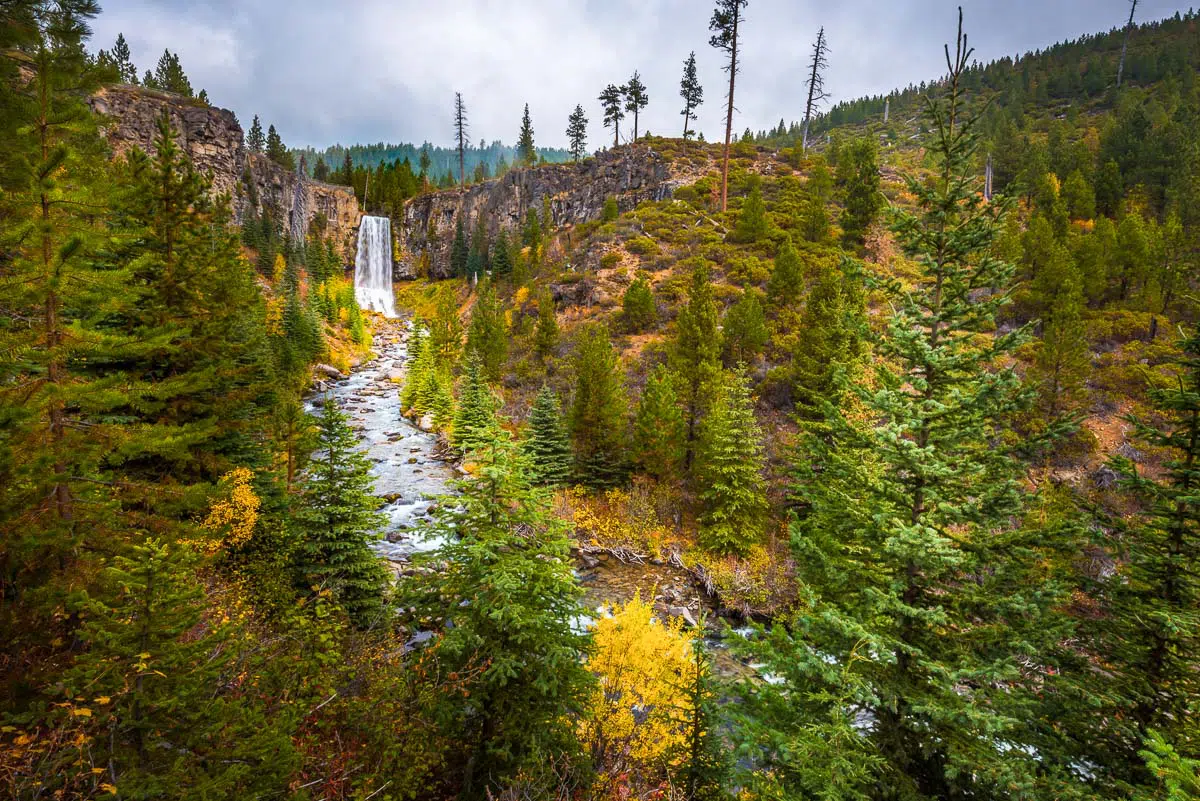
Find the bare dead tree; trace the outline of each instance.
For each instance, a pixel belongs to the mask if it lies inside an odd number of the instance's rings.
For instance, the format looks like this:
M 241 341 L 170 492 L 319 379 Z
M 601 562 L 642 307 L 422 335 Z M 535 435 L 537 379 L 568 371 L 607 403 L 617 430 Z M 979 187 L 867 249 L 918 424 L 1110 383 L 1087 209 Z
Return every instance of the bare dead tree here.
M 748 4 L 748 0 L 717 0 L 717 5 L 710 20 L 709 29 L 714 32 L 709 45 L 726 53 L 729 60 L 724 68 L 729 74 L 729 87 L 727 99 L 727 122 L 725 136 L 722 173 L 721 206 L 722 213 L 727 210 L 728 173 L 734 102 L 735 81 L 738 70 L 738 31 L 741 18 L 741 12 Z
M 1128 46 L 1133 29 L 1136 10 L 1139 0 L 1131 0 L 1131 10 L 1125 33 L 1119 64 L 1116 84 L 1118 89 L 1121 87 L 1127 51 Z
M 460 186 L 465 186 L 465 153 L 467 141 L 468 128 L 467 117 L 461 93 L 455 92 L 454 124 L 460 165 Z
M 829 50 L 823 27 L 820 27 L 816 42 L 813 47 L 813 54 L 809 65 L 810 71 L 808 82 L 808 94 L 803 125 L 802 144 L 802 152 L 807 152 L 809 131 L 813 114 L 819 104 L 830 97 L 824 88 L 824 71 L 828 66 L 828 56 Z

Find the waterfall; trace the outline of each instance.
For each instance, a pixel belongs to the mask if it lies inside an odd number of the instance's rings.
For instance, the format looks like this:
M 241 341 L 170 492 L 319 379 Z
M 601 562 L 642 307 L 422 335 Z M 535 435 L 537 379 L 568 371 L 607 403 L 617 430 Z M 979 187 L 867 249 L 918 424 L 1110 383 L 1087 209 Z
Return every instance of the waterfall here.
M 378 312 L 388 317 L 395 317 L 393 290 L 392 242 L 389 218 L 383 217 L 364 216 L 360 224 L 354 283 L 357 302 L 361 308 Z

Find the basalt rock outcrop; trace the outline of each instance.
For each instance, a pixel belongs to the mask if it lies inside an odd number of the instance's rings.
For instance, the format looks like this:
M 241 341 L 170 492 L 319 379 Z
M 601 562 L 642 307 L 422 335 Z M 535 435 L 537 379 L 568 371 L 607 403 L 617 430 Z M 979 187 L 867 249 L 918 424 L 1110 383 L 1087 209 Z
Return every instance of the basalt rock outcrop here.
M 600 218 L 607 198 L 614 198 L 621 212 L 630 210 L 643 201 L 666 199 L 685 182 L 675 173 L 669 160 L 646 145 L 635 145 L 609 150 L 583 162 L 512 170 L 501 178 L 476 185 L 420 196 L 409 201 L 398 224 L 398 253 L 395 262 L 395 279 L 411 279 L 424 269 L 433 278 L 450 277 L 450 253 L 460 214 L 468 232 L 473 232 L 481 215 L 492 239 L 502 230 L 515 231 L 522 225 L 531 209 L 541 212 L 547 196 L 554 226 L 572 225 Z
M 246 214 L 268 208 L 292 235 L 305 233 L 319 213 L 327 220 L 327 228 L 342 247 L 343 257 L 350 261 L 354 255 L 354 233 L 361 217 L 354 193 L 347 187 L 316 182 L 299 173 L 286 170 L 260 154 L 253 153 L 245 147 L 242 128 L 233 112 L 176 95 L 128 86 L 107 87 L 92 98 L 92 108 L 109 119 L 104 132 L 115 155 L 136 146 L 153 155 L 159 120 L 165 111 L 181 148 L 188 153 L 196 167 L 211 178 L 213 192 L 229 195 L 236 220 L 240 222 Z

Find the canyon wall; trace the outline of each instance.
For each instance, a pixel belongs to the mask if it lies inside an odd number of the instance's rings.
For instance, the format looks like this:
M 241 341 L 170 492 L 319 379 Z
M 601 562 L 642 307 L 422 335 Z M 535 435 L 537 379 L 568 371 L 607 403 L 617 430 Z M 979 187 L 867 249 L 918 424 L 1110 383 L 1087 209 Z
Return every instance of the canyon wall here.
M 397 280 L 414 278 L 423 259 L 427 257 L 429 276 L 436 278 L 450 277 L 450 252 L 460 214 L 468 233 L 473 232 L 482 214 L 491 239 L 501 230 L 514 231 L 521 226 L 531 208 L 541 213 L 544 197 L 548 197 L 554 226 L 571 225 L 600 218 L 606 199 L 615 198 L 621 212 L 630 210 L 643 201 L 667 199 L 685 181 L 675 174 L 669 161 L 644 143 L 606 151 L 579 164 L 546 165 L 524 169 L 514 169 L 501 178 L 476 185 L 419 196 L 409 201 L 397 226 L 398 247 L 394 273 Z
M 135 146 L 153 155 L 160 116 L 166 112 L 180 147 L 189 154 L 196 167 L 210 178 L 214 192 L 228 194 L 238 223 L 251 210 L 257 211 L 269 206 L 290 233 L 303 235 L 318 213 L 324 215 L 346 261 L 352 262 L 355 250 L 355 235 L 361 214 L 353 191 L 347 187 L 313 181 L 302 174 L 286 170 L 260 154 L 249 151 L 244 145 L 242 128 L 232 111 L 209 106 L 185 97 L 129 86 L 107 87 L 91 99 L 92 108 L 109 119 L 104 133 L 116 156 Z

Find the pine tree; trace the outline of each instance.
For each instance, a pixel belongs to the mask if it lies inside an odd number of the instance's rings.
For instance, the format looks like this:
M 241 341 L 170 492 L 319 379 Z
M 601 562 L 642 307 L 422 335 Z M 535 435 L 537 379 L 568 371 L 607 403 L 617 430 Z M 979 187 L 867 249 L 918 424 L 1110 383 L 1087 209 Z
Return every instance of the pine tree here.
M 514 267 L 507 233 L 502 229 L 498 234 L 492 247 L 491 264 L 493 274 L 498 277 L 506 277 L 512 275 Z
M 809 66 L 810 72 L 807 84 L 808 90 L 802 129 L 801 141 L 802 151 L 807 154 L 810 125 L 814 115 L 821 103 L 830 97 L 824 89 L 824 74 L 828 66 L 828 56 L 829 50 L 823 27 L 821 27 L 813 47 L 813 53 Z
M 727 97 L 727 109 L 722 168 L 721 211 L 727 211 L 729 162 L 734 107 L 734 93 L 737 74 L 739 70 L 738 58 L 739 46 L 739 27 L 742 21 L 742 13 L 748 4 L 748 0 L 718 0 L 708 27 L 714 33 L 710 38 L 710 45 L 726 54 L 727 61 L 723 69 L 729 73 L 729 87 Z
M 247 138 L 247 143 L 252 152 L 257 153 L 262 153 L 265 147 L 266 139 L 258 115 L 254 115 L 250 129 Z
M 447 775 L 461 777 L 460 798 L 480 798 L 503 787 L 507 780 L 524 770 L 532 776 L 548 754 L 571 754 L 579 749 L 572 721 L 582 710 L 590 679 L 580 663 L 586 640 L 573 629 L 581 592 L 572 571 L 565 524 L 551 514 L 547 494 L 531 485 L 529 465 L 509 435 L 497 425 L 488 446 L 475 453 L 476 477 L 460 483 L 454 503 L 441 506 L 428 532 L 446 543 L 429 557 L 434 568 L 402 584 L 401 607 L 413 609 L 413 628 L 437 631 L 437 659 L 443 670 L 474 673 L 469 692 L 448 697 L 443 718 L 447 733 L 457 745 Z M 548 787 L 534 791 L 533 797 L 545 797 Z
M 577 343 L 574 362 L 575 384 L 569 421 L 574 448 L 576 473 L 579 483 L 594 487 L 611 487 L 622 483 L 626 476 L 626 427 L 627 401 L 618 358 L 613 348 L 607 327 L 602 324 L 589 324 L 583 328 Z
M 683 137 L 686 142 L 693 132 L 690 128 L 691 122 L 697 119 L 696 110 L 703 102 L 703 88 L 698 80 L 695 57 L 695 53 L 693 50 L 684 64 L 684 70 L 680 86 L 680 95 L 684 102 L 684 109 L 680 112 L 684 119 Z
M 624 97 L 625 87 L 619 87 L 613 84 L 609 84 L 598 97 L 604 110 L 604 116 L 603 121 L 604 127 L 614 127 L 614 148 L 620 145 L 619 125 L 624 116 Z
M 331 171 L 329 167 L 322 157 L 318 156 L 317 160 L 313 168 L 312 176 L 315 181 L 326 183 L 330 181 L 331 175 Z
M 804 288 L 804 278 L 800 257 L 790 238 L 782 244 L 774 261 L 774 266 L 767 285 L 767 298 L 773 306 L 781 308 L 791 306 L 799 300 Z
M 660 480 L 671 480 L 678 477 L 682 466 L 686 433 L 683 413 L 673 386 L 674 380 L 664 365 L 658 365 L 651 373 L 639 400 L 633 427 L 633 455 L 635 464 L 642 473 Z
M 853 376 L 864 349 L 862 328 L 865 323 L 865 297 L 857 279 L 847 274 L 848 270 L 823 266 L 808 297 L 798 326 L 799 336 L 792 357 L 795 405 L 800 418 L 809 422 L 822 419 L 826 402 L 839 407 L 846 389 L 838 373 L 848 378 Z
M 686 702 L 682 711 L 681 722 L 687 737 L 687 752 L 675 778 L 688 801 L 723 801 L 729 797 L 725 788 L 732 771 L 732 761 L 728 751 L 719 734 L 721 719 L 718 690 L 713 678 L 712 659 L 702 638 L 697 637 L 692 640 L 693 657 L 687 673 L 683 677 Z
M 707 264 L 699 263 L 694 267 L 689 288 L 688 301 L 677 317 L 675 340 L 671 349 L 670 360 L 673 372 L 678 376 L 682 386 L 680 394 L 684 410 L 686 428 L 684 468 L 690 472 L 693 466 L 697 426 L 705 410 L 709 395 L 720 375 L 720 357 L 722 346 L 717 307 L 713 296 Z
M 465 107 L 461 93 L 456 92 L 455 97 L 453 122 L 459 159 L 459 186 L 465 186 L 465 154 L 467 146 L 467 137 L 469 129 Z
M 498 382 L 507 357 L 508 334 L 503 311 L 490 281 L 485 280 L 480 286 L 475 304 L 472 309 L 467 334 L 467 351 L 476 353 L 480 359 L 484 376 L 491 382 Z
M 158 62 L 154 77 L 155 88 L 187 97 L 193 97 L 193 90 L 181 66 L 178 56 L 165 49 Z
M 757 290 L 752 289 L 742 293 L 738 300 L 725 314 L 722 328 L 725 364 L 732 368 L 740 363 L 751 364 L 760 356 L 768 338 L 768 334 L 765 315 Z
M 1195 744 L 1188 723 L 1197 693 L 1197 665 L 1200 652 L 1200 572 L 1200 504 L 1195 487 L 1200 486 L 1200 333 L 1193 329 L 1182 342 L 1175 380 L 1147 391 L 1156 419 L 1131 418 L 1137 440 L 1166 454 L 1161 478 L 1146 477 L 1128 458 L 1115 458 L 1113 464 L 1125 487 L 1140 503 L 1139 513 L 1116 527 L 1121 536 L 1112 543 L 1120 574 L 1109 582 L 1113 608 L 1101 624 L 1097 652 L 1106 654 L 1106 664 L 1118 666 L 1114 692 L 1105 693 L 1105 699 L 1116 699 L 1118 706 L 1102 716 L 1113 724 L 1099 731 L 1097 753 L 1114 751 L 1121 757 L 1110 762 L 1119 779 L 1129 779 L 1124 773 L 1151 730 L 1176 741 L 1183 754 L 1194 758 Z M 1135 771 L 1134 780 L 1147 781 L 1152 778 Z
M 198 577 L 199 560 L 184 547 L 152 538 L 116 556 L 104 571 L 102 587 L 81 605 L 80 616 L 84 621 L 78 658 L 60 681 L 68 699 L 79 699 L 73 713 L 86 716 L 103 735 L 88 737 L 91 763 L 103 765 L 103 779 L 117 785 L 125 798 L 177 798 L 190 792 L 231 797 L 284 792 L 300 761 L 291 741 L 293 722 L 288 711 L 269 711 L 261 695 L 236 692 L 233 677 L 255 686 L 263 673 L 248 632 L 205 602 L 205 586 Z
M 400 408 L 402 413 L 419 412 L 415 407 L 420 389 L 428 372 L 434 368 L 434 350 L 430 338 L 420 321 L 415 321 L 407 347 L 407 358 L 403 383 L 400 394 Z
M 265 147 L 265 154 L 271 161 L 286 169 L 295 170 L 294 157 L 284 144 L 273 123 L 268 128 Z
M 451 275 L 458 277 L 468 277 L 468 264 L 470 250 L 461 213 L 457 215 L 455 234 L 450 254 Z
M 735 242 L 750 244 L 758 242 L 767 235 L 768 227 L 768 221 L 765 207 L 762 197 L 760 181 L 755 181 L 748 196 L 742 206 L 732 235 L 730 239 Z
M 632 142 L 638 139 L 640 111 L 648 105 L 648 96 L 645 85 L 641 81 L 639 73 L 636 71 L 625 86 L 625 101 L 624 110 L 633 115 L 634 125 Z
M 577 105 L 569 117 L 566 132 L 569 143 L 569 150 L 575 162 L 580 162 L 586 154 L 587 128 L 589 122 L 581 105 Z
M 468 347 L 465 370 L 460 383 L 460 387 L 451 440 L 455 447 L 469 455 L 487 444 L 496 423 L 496 400 L 484 376 L 482 362 L 477 352 Z
M 1065 595 L 1043 565 L 1046 532 L 1013 528 L 1026 507 L 1024 468 L 1004 443 L 1031 396 L 1006 360 L 1028 334 L 1022 329 L 994 336 L 996 314 L 1007 302 L 1013 267 L 988 255 L 1009 207 L 984 202 L 976 170 L 976 119 L 963 112 L 963 79 L 972 55 L 960 35 L 957 51 L 947 51 L 951 74 L 929 105 L 934 173 L 927 181 L 910 176 L 907 187 L 917 200 L 917 212 L 895 210 L 894 234 L 921 272 L 909 283 L 877 282 L 893 311 L 885 335 L 874 334 L 876 380 L 854 389 L 859 408 L 852 416 L 828 407 L 828 429 L 806 440 L 816 465 L 798 464 L 801 517 L 792 527 L 797 564 L 809 600 L 790 634 L 779 627 L 754 647 L 755 657 L 785 680 L 746 702 L 756 740 L 778 743 L 757 767 L 786 778 L 788 792 L 842 797 L 957 798 L 1034 796 L 1034 773 L 1053 777 L 1056 755 L 1030 748 L 1049 710 L 1037 705 L 1047 690 L 1040 674 L 1031 678 L 1023 667 L 1030 653 L 1050 661 L 1069 630 L 1057 610 Z M 872 723 L 859 734 L 853 726 L 866 715 Z
M 520 132 L 517 143 L 517 157 L 520 164 L 526 167 L 531 167 L 536 165 L 538 157 L 534 142 L 532 126 L 528 104 L 526 102 L 522 119 Z
M 339 410 L 334 398 L 326 397 L 317 425 L 316 442 L 318 449 L 301 480 L 301 501 L 293 509 L 291 522 L 299 542 L 297 569 L 304 586 L 330 590 L 357 624 L 364 627 L 375 622 L 383 612 L 383 594 L 387 586 L 388 574 L 380 559 L 370 548 L 385 518 L 375 511 L 379 503 L 374 495 L 369 461 L 357 448 L 357 438 L 350 426 L 348 416 Z
M 433 356 L 433 362 L 438 368 L 449 370 L 457 363 L 462 349 L 462 330 L 456 293 L 452 291 L 445 291 L 439 300 L 436 314 L 430 326 L 428 344 Z
M 647 279 L 643 276 L 638 276 L 625 291 L 622 300 L 622 321 L 626 330 L 635 333 L 643 332 L 655 326 L 658 321 L 658 312 L 652 289 Z
M 530 411 L 528 422 L 528 432 L 522 444 L 522 450 L 529 459 L 531 480 L 536 484 L 548 486 L 562 486 L 570 480 L 573 470 L 573 459 L 569 434 L 566 429 L 557 396 L 548 385 L 543 385 Z
M 1072 411 L 1080 400 L 1091 364 L 1082 312 L 1084 305 L 1081 280 L 1077 274 L 1069 277 L 1066 284 L 1052 301 L 1043 318 L 1042 338 L 1035 357 L 1033 375 L 1038 384 L 1041 405 L 1048 421 L 1053 421 L 1062 413 Z
M 489 243 L 488 239 L 487 222 L 483 214 L 479 214 L 476 220 L 476 225 L 471 237 L 467 260 L 466 274 L 469 279 L 480 280 L 489 269 L 488 261 Z
M 138 78 L 136 66 L 132 63 L 130 49 L 122 33 L 118 33 L 111 55 L 121 81 L 127 84 L 138 85 Z
M 534 337 L 534 350 L 539 359 L 544 360 L 553 353 L 558 344 L 560 337 L 554 301 L 553 297 L 548 290 L 543 290 L 538 299 L 538 321 Z
M 735 374 L 726 381 L 703 424 L 698 445 L 697 494 L 701 509 L 699 540 L 702 547 L 713 552 L 745 554 L 762 534 L 767 510 L 763 432 L 756 421 L 747 378 Z
M 844 146 L 837 165 L 837 180 L 842 189 L 844 206 L 841 222 L 843 230 L 843 243 L 848 249 L 861 246 L 882 205 L 876 147 L 872 139 L 859 138 Z

